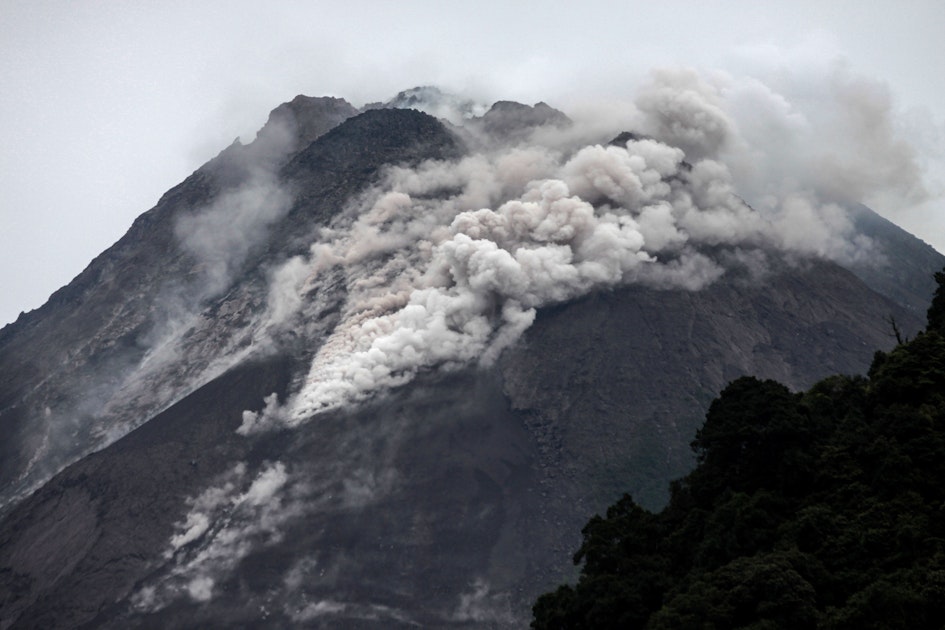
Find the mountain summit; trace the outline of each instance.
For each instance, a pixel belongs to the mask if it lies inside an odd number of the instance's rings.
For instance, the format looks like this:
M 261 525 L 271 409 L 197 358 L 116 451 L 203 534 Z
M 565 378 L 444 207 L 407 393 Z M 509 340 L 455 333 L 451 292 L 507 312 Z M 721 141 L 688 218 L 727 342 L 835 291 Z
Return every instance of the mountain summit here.
M 598 139 L 549 105 L 500 102 L 484 110 L 422 87 L 360 112 L 341 99 L 298 97 L 276 109 L 251 145 L 234 144 L 164 195 L 124 236 L 43 306 L 0 331 L 0 501 L 0 628 L 309 626 L 316 627 L 521 627 L 536 595 L 561 581 L 584 518 L 629 489 L 644 506 L 662 506 L 667 482 L 692 468 L 688 447 L 711 399 L 731 380 L 748 373 L 802 388 L 829 374 L 865 372 L 875 349 L 893 345 L 891 321 L 907 336 L 922 327 L 921 283 L 897 292 L 896 275 L 931 278 L 945 258 L 863 207 L 854 222 L 837 207 L 789 205 L 771 216 L 742 202 L 723 164 L 708 157 L 693 158 L 664 139 L 615 129 Z M 451 122 L 411 108 L 438 99 L 462 114 Z

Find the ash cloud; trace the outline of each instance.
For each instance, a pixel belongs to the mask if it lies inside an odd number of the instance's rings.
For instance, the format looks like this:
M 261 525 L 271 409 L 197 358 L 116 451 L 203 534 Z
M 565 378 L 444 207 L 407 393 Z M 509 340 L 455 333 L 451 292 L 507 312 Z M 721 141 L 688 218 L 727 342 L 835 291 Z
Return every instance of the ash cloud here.
M 654 137 L 687 150 L 687 157 L 710 157 L 728 165 L 739 194 L 758 210 L 777 212 L 785 199 L 805 198 L 814 205 L 864 203 L 883 212 L 895 214 L 929 201 L 930 193 L 925 184 L 925 165 L 896 108 L 889 89 L 880 82 L 855 75 L 841 62 L 818 67 L 807 63 L 795 73 L 782 68 L 762 69 L 759 77 L 675 69 L 655 70 L 635 101 L 644 116 L 642 128 Z
M 533 323 L 537 308 L 626 283 L 639 283 L 654 287 L 698 290 L 725 274 L 724 265 L 704 252 L 706 247 L 734 249 L 729 261 L 739 260 L 736 249 L 783 248 L 800 254 L 833 255 L 839 246 L 830 239 L 804 240 L 782 233 L 779 223 L 813 212 L 799 201 L 786 205 L 780 215 L 763 216 L 740 200 L 726 165 L 708 158 L 688 162 L 685 150 L 654 139 L 632 139 L 622 146 L 588 145 L 576 151 L 558 150 L 524 143 L 511 147 L 500 147 L 454 162 L 429 162 L 415 169 L 391 168 L 383 182 L 312 245 L 307 259 L 294 259 L 277 273 L 270 301 L 282 318 L 287 317 L 329 270 L 342 274 L 346 297 L 342 319 L 318 351 L 304 387 L 283 410 L 268 401 L 265 411 L 245 413 L 241 433 L 249 433 L 274 422 L 295 424 L 321 411 L 366 399 L 377 391 L 405 384 L 423 369 L 451 369 L 474 363 L 489 365 Z M 699 152 L 717 152 L 725 143 L 715 134 L 699 146 Z M 819 215 L 803 218 L 823 223 L 824 230 L 845 229 L 840 219 L 831 223 Z M 683 99 L 692 111 L 698 99 Z M 698 136 L 685 132 L 691 145 Z
M 536 308 L 629 280 L 659 284 L 673 281 L 672 269 L 686 269 L 685 283 L 694 289 L 719 275 L 713 263 L 690 248 L 686 238 L 666 236 L 675 229 L 671 208 L 682 191 L 662 179 L 679 173 L 683 152 L 647 140 L 624 147 L 588 147 L 567 160 L 536 149 L 468 159 L 455 164 L 435 163 L 412 172 L 392 171 L 384 193 L 346 229 L 339 231 L 331 241 L 316 243 L 312 249 L 313 276 L 325 266 L 342 266 L 346 272 L 348 295 L 343 321 L 318 352 L 306 386 L 293 402 L 292 421 L 320 410 L 363 399 L 375 390 L 406 383 L 420 370 L 436 366 L 447 369 L 476 361 L 488 365 L 533 322 Z M 598 206 L 572 192 L 572 188 L 595 200 L 604 200 Z M 502 202 L 509 188 L 519 190 L 518 196 Z M 533 169 L 537 163 L 547 169 L 542 179 Z M 661 247 L 645 247 L 650 235 Z M 665 264 L 654 256 L 662 251 L 668 256 Z M 457 191 L 443 198 L 444 187 Z M 656 273 L 647 266 L 663 267 Z
M 329 280 L 344 285 L 341 320 L 318 350 L 303 388 L 282 407 L 270 399 L 262 412 L 246 412 L 240 432 L 249 434 L 272 424 L 296 424 L 320 412 L 364 400 L 381 391 L 407 383 L 421 371 L 490 364 L 532 324 L 538 308 L 627 283 L 699 291 L 736 265 L 756 278 L 786 260 L 821 257 L 844 263 L 868 264 L 883 257 L 868 238 L 858 235 L 843 205 L 894 192 L 919 200 L 925 197 L 920 166 L 909 144 L 897 135 L 887 91 L 839 71 L 830 79 L 826 107 L 783 93 L 757 79 L 683 69 L 655 70 L 636 98 L 615 118 L 635 122 L 637 135 L 619 146 L 598 142 L 607 126 L 599 119 L 567 126 L 543 126 L 502 139 L 475 137 L 476 153 L 454 162 L 427 162 L 413 169 L 390 168 L 381 182 L 353 204 L 312 244 L 308 256 L 295 258 L 273 274 L 268 317 L 279 324 L 297 321 L 307 299 Z
M 681 148 L 691 160 L 717 156 L 733 135 L 735 124 L 722 107 L 721 96 L 717 90 L 694 70 L 685 68 L 666 68 L 652 71 L 650 82 L 636 99 L 637 105 L 645 116 L 644 132 L 649 133 L 673 146 Z

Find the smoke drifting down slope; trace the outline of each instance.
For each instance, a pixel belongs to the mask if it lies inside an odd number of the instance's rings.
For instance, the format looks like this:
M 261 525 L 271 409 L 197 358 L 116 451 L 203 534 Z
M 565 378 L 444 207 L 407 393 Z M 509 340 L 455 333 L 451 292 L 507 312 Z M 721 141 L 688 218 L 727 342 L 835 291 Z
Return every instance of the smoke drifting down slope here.
M 293 425 L 321 411 L 364 400 L 377 391 L 405 384 L 422 370 L 453 368 L 474 363 L 489 365 L 532 324 L 537 308 L 583 296 L 594 290 L 630 283 L 698 291 L 734 267 L 757 277 L 778 261 L 818 257 L 859 264 L 882 258 L 869 239 L 856 234 L 842 204 L 899 186 L 918 198 L 924 195 L 913 154 L 881 116 L 888 114 L 866 89 L 858 101 L 848 79 L 837 88 L 836 107 L 872 111 L 880 125 L 849 125 L 851 134 L 870 132 L 873 138 L 846 137 L 821 158 L 787 153 L 778 179 L 771 179 L 777 149 L 759 145 L 759 120 L 777 131 L 770 140 L 804 130 L 809 135 L 824 125 L 758 81 L 723 78 L 711 83 L 690 70 L 659 71 L 624 117 L 649 134 L 611 145 L 589 141 L 603 125 L 542 126 L 503 142 L 484 133 L 472 120 L 462 132 L 470 146 L 484 147 L 462 160 L 427 162 L 414 169 L 390 168 L 381 182 L 349 208 L 311 245 L 309 255 L 292 259 L 275 273 L 270 296 L 270 324 L 293 321 L 308 296 L 317 295 L 326 278 L 342 279 L 346 295 L 341 321 L 320 347 L 303 388 L 282 408 L 271 398 L 263 412 L 246 412 L 240 432 L 249 433 L 273 421 Z M 877 157 L 899 163 L 867 175 L 859 151 L 865 144 L 888 153 Z M 745 111 L 748 101 L 757 105 L 743 135 L 732 112 Z M 754 210 L 739 195 L 743 186 L 760 201 Z M 843 196 L 827 172 L 852 183 Z

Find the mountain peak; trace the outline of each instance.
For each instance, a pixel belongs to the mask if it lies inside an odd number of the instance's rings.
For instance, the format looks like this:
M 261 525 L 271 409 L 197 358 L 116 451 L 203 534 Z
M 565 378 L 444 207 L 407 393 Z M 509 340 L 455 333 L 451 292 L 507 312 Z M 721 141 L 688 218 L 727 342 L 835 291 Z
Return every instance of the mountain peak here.
M 417 105 L 421 105 L 425 103 L 441 101 L 456 98 L 455 96 L 445 92 L 436 86 L 430 85 L 418 86 L 400 92 L 393 98 L 387 101 L 385 105 L 391 108 L 408 108 Z
M 472 99 L 447 92 L 434 85 L 423 85 L 404 90 L 386 102 L 377 102 L 366 104 L 361 111 L 380 109 L 415 109 L 444 120 L 458 126 L 478 128 L 495 137 L 520 137 L 541 126 L 550 125 L 561 128 L 570 125 L 572 121 L 567 115 L 543 102 L 529 105 L 509 100 L 498 100 L 490 106 Z
M 358 114 L 358 110 L 343 98 L 329 97 L 311 97 L 303 95 L 298 95 L 290 101 L 282 104 L 272 110 L 266 123 L 258 133 L 253 144 L 276 145 L 291 144 L 290 150 L 301 149 L 348 118 Z
M 491 135 L 495 136 L 516 135 L 528 132 L 538 127 L 549 125 L 559 128 L 569 126 L 572 122 L 567 115 L 543 102 L 539 102 L 532 106 L 527 105 L 513 101 L 500 100 L 493 104 L 491 108 L 479 119 L 484 130 Z
M 429 85 L 415 87 L 402 91 L 386 102 L 377 102 L 366 104 L 361 110 L 366 111 L 376 109 L 415 109 L 457 125 L 461 125 L 466 121 L 481 115 L 486 110 L 487 106 L 470 98 L 443 91 L 438 87 Z

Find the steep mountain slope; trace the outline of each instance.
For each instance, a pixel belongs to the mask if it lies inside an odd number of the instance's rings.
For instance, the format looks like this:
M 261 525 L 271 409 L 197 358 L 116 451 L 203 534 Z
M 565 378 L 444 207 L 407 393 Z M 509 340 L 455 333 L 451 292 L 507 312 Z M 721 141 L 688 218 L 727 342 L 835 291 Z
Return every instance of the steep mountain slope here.
M 926 312 L 929 298 L 935 290 L 935 283 L 928 271 L 941 261 L 942 255 L 929 245 L 921 241 L 867 207 L 861 205 L 853 208 L 851 213 L 858 232 L 870 238 L 879 245 L 881 259 L 872 264 L 853 265 L 850 270 L 875 290 L 903 305 L 920 316 Z
M 702 420 L 702 411 L 726 383 L 747 373 L 777 379 L 799 390 L 830 373 L 862 373 L 875 348 L 891 346 L 889 315 L 908 322 L 910 333 L 915 331 L 913 318 L 904 309 L 864 289 L 851 274 L 833 265 L 821 263 L 770 278 L 762 288 L 741 282 L 723 282 L 696 293 L 677 291 L 657 292 L 632 288 L 598 295 L 543 312 L 521 345 L 509 351 L 502 364 L 506 391 L 513 406 L 537 422 L 534 429 L 553 450 L 554 466 L 580 480 L 580 495 L 601 499 L 629 491 L 644 505 L 655 509 L 665 501 L 666 481 L 683 475 L 692 465 L 688 444 Z
M 631 136 L 629 148 L 594 149 L 562 159 L 521 145 L 488 157 L 468 156 L 461 137 L 430 116 L 411 110 L 373 109 L 355 116 L 344 101 L 299 98 L 276 110 L 254 144 L 232 146 L 162 198 L 123 238 L 42 308 L 0 332 L 0 428 L 5 434 L 0 472 L 7 512 L 0 528 L 0 628 L 277 626 L 522 625 L 534 596 L 559 581 L 583 519 L 629 488 L 644 504 L 661 505 L 666 481 L 690 469 L 688 445 L 708 403 L 727 381 L 749 372 L 802 388 L 833 372 L 864 372 L 876 348 L 892 346 L 890 316 L 908 335 L 922 326 L 910 303 L 882 296 L 834 262 L 780 250 L 755 231 L 734 246 L 718 241 L 693 209 L 690 230 L 710 235 L 690 248 L 664 233 L 664 249 L 632 252 L 610 284 L 602 280 L 614 242 L 634 247 L 635 222 L 608 217 L 628 188 L 597 190 L 583 169 L 594 156 L 625 159 L 635 150 L 665 171 L 645 171 L 649 194 L 699 199 L 698 166 L 681 167 L 681 154 Z M 461 267 L 463 247 L 491 242 L 456 230 L 461 221 L 501 219 L 479 210 L 480 188 L 502 195 L 555 167 L 594 202 L 593 208 L 556 193 L 553 181 L 510 209 L 566 209 L 586 223 L 535 222 L 539 241 L 507 245 L 515 255 L 553 253 L 540 268 L 558 273 L 555 285 L 513 284 L 524 297 L 513 299 L 498 282 L 510 271 L 498 246 Z M 525 142 L 532 127 L 562 122 L 549 108 L 500 104 L 490 116 L 521 131 L 504 134 Z M 584 267 L 552 266 L 576 234 L 597 238 Z M 892 268 L 944 264 L 915 255 L 917 242 L 904 241 L 888 259 Z M 452 314 L 421 328 L 424 305 L 447 299 Z M 715 196 L 711 211 L 755 220 L 739 202 Z M 314 387 L 328 401 L 314 412 L 302 394 Z M 654 210 L 637 216 L 644 230 L 663 216 Z M 443 250 L 453 256 L 448 275 L 436 266 Z M 394 332 L 411 341 L 390 351 Z M 464 359 L 468 347 L 493 361 Z M 26 498 L 26 492 L 75 461 Z M 503 165 L 484 172 L 487 158 Z
M 327 109 L 295 106 L 309 102 L 300 99 L 276 109 L 255 143 L 248 146 L 233 145 L 165 195 L 154 209 L 142 215 L 120 241 L 92 262 L 72 283 L 55 293 L 47 304 L 0 331 L 0 429 L 7 438 L 0 447 L 0 506 L 79 455 L 105 444 L 225 370 L 233 354 L 252 346 L 251 315 L 266 299 L 268 267 L 305 248 L 299 241 L 343 208 L 349 198 L 372 181 L 383 164 L 455 156 L 460 149 L 453 137 L 432 118 L 404 110 L 365 113 L 336 134 L 329 133 L 295 153 L 291 149 L 301 141 L 295 126 L 312 134 L 351 114 L 351 106 L 328 98 Z M 288 125 L 291 112 L 316 115 L 300 124 Z M 299 190 L 293 199 L 283 190 Z

